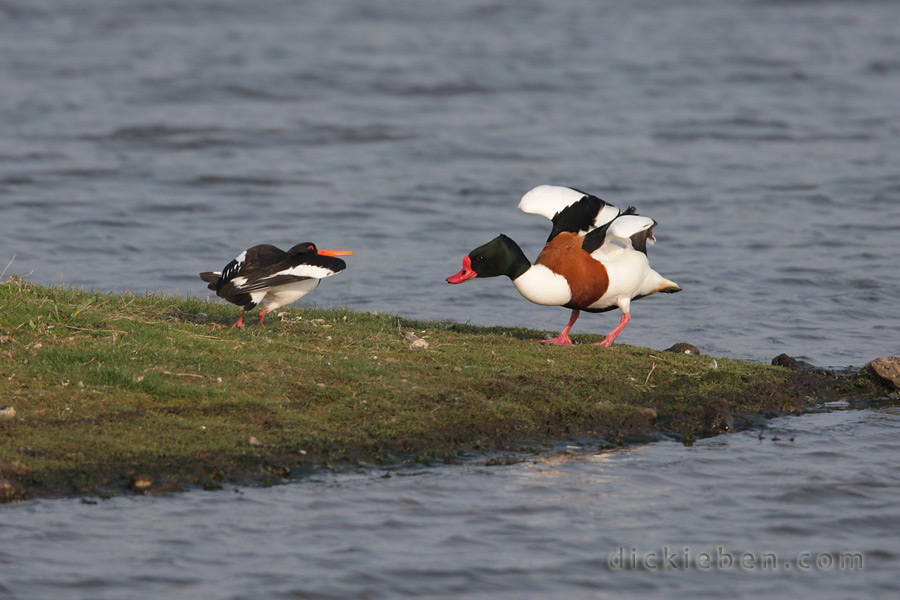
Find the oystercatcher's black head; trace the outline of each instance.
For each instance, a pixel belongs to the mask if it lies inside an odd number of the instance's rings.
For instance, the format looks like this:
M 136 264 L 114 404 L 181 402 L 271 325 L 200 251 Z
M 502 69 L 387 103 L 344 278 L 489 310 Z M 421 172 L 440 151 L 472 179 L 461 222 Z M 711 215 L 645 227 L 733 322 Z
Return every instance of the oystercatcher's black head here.
M 310 242 L 304 242 L 295 245 L 288 250 L 288 254 L 292 255 L 307 254 L 317 254 L 318 250 L 315 244 Z
M 353 255 L 352 251 L 321 250 L 320 251 L 313 242 L 303 242 L 292 247 L 287 254 L 294 255 L 315 254 L 327 256 L 340 256 Z

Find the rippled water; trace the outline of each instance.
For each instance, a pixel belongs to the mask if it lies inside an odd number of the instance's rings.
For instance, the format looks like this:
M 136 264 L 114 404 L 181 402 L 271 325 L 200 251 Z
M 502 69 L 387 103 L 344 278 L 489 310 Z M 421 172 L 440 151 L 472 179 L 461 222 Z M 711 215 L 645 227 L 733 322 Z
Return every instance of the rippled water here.
M 767 361 L 782 351 L 824 366 L 860 365 L 874 357 L 900 353 L 900 169 L 900 13 L 893 2 L 727 1 L 462 0 L 440 3 L 358 1 L 174 2 L 0 0 L 0 266 L 39 283 L 205 295 L 196 272 L 218 267 L 250 244 L 303 242 L 355 250 L 347 271 L 319 288 L 310 301 L 423 318 L 561 329 L 567 311 L 530 305 L 505 280 L 477 281 L 453 288 L 443 282 L 470 249 L 504 231 L 535 258 L 550 224 L 515 208 L 521 194 L 540 182 L 573 185 L 660 221 L 651 259 L 658 271 L 683 285 L 684 293 L 637 302 L 622 342 L 660 348 L 685 340 L 709 354 Z M 269 597 L 273 598 L 504 597 L 859 597 L 897 597 L 897 412 L 864 410 L 777 421 L 769 432 L 722 436 L 688 449 L 667 442 L 598 457 L 582 454 L 506 467 L 457 467 L 322 477 L 279 488 L 99 502 L 43 501 L 0 507 L 0 598 Z M 620 547 L 640 557 L 663 548 L 692 553 L 688 569 L 611 568 L 608 557 Z M 782 563 L 770 572 L 699 568 L 698 554 L 775 553 Z M 801 554 L 863 553 L 865 571 L 802 570 L 796 561 Z M 606 333 L 618 317 L 585 315 L 573 332 Z
M 898 351 L 900 291 L 896 257 L 900 251 L 900 13 L 891 2 L 829 2 L 676 0 L 669 2 L 524 1 L 394 2 L 132 2 L 101 0 L 67 3 L 3 0 L 0 4 L 0 72 L 5 96 L 0 111 L 0 262 L 40 283 L 60 283 L 97 289 L 207 294 L 196 272 L 222 266 L 242 248 L 265 241 L 285 246 L 303 240 L 357 251 L 348 270 L 307 300 L 414 317 L 562 329 L 567 311 L 530 305 L 504 280 L 478 281 L 452 288 L 443 282 L 470 249 L 504 231 L 535 258 L 550 223 L 515 210 L 520 195 L 538 183 L 559 183 L 587 189 L 622 207 L 632 205 L 661 222 L 651 258 L 659 271 L 682 284 L 684 293 L 640 301 L 622 342 L 659 347 L 686 340 L 710 354 L 767 361 L 783 351 L 823 366 L 856 365 Z M 574 331 L 606 333 L 616 316 L 586 316 Z
M 207 598 L 689 598 L 896 598 L 900 588 L 897 545 L 900 411 L 889 409 L 828 413 L 778 419 L 762 432 L 748 432 L 704 440 L 689 448 L 669 441 L 598 456 L 581 452 L 509 466 L 446 467 L 328 476 L 269 489 L 192 493 L 178 497 L 118 498 L 89 505 L 76 500 L 34 502 L 0 509 L 0 597 L 117 599 L 174 597 Z

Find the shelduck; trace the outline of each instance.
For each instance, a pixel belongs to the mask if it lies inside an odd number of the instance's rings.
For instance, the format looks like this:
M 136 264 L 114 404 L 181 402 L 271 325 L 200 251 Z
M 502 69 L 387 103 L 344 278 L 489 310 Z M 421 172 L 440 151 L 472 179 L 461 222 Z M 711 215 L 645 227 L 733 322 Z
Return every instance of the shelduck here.
M 269 304 L 257 314 L 259 325 L 263 327 L 263 318 L 268 312 L 296 301 L 313 291 L 323 278 L 331 276 L 345 269 L 347 264 L 337 256 L 353 255 L 351 251 L 320 250 L 312 242 L 305 242 L 294 246 L 286 252 L 272 245 L 266 244 L 254 246 L 242 252 L 219 272 L 204 272 L 199 274 L 200 278 L 209 284 L 208 288 L 227 301 L 242 307 L 242 311 L 238 321 L 231 327 L 244 328 L 243 318 L 246 312 L 252 309 L 265 299 Z
M 674 293 L 682 290 L 676 283 L 663 277 L 650 267 L 646 248 L 655 242 L 653 230 L 657 223 L 652 219 L 637 215 L 632 207 L 623 212 L 598 197 L 568 187 L 541 185 L 531 190 L 522 197 L 518 208 L 524 212 L 541 215 L 551 220 L 553 227 L 545 246 L 533 265 L 515 242 L 503 234 L 470 252 L 463 260 L 463 269 L 447 279 L 447 283 L 458 284 L 477 277 L 508 276 L 522 296 L 533 303 L 550 306 L 562 306 L 572 309 L 570 321 L 556 338 L 541 341 L 559 345 L 572 345 L 569 332 L 582 311 L 603 312 L 618 308 L 623 312 L 619 324 L 597 345 L 610 346 L 629 322 L 631 301 L 659 292 Z

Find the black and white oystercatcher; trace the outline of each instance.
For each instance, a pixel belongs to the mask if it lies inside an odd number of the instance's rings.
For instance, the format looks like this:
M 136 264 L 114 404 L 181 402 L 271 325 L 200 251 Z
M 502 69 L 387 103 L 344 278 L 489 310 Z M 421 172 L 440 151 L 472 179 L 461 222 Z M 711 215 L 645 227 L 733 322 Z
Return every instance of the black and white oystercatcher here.
M 265 299 L 269 304 L 258 315 L 259 326 L 263 326 L 263 318 L 268 312 L 296 301 L 313 291 L 323 278 L 331 276 L 345 269 L 347 264 L 337 256 L 352 255 L 351 251 L 320 250 L 313 243 L 306 242 L 296 245 L 286 252 L 272 245 L 264 244 L 247 249 L 226 265 L 222 272 L 200 272 L 200 278 L 209 283 L 208 288 L 227 301 L 242 307 L 242 313 L 233 327 L 244 329 L 243 317 L 245 313 Z
M 623 315 L 618 325 L 597 345 L 610 346 L 629 322 L 631 301 L 659 292 L 672 293 L 681 291 L 680 287 L 650 268 L 646 247 L 655 241 L 653 230 L 657 223 L 651 219 L 637 215 L 633 207 L 622 212 L 612 205 L 592 195 L 568 187 L 541 185 L 525 194 L 519 204 L 521 211 L 548 217 L 553 223 L 552 232 L 534 264 L 530 262 L 517 244 L 504 234 L 470 252 L 463 260 L 463 269 L 446 280 L 455 285 L 477 277 L 508 276 L 523 297 L 536 304 L 572 308 L 570 321 L 556 338 L 542 341 L 559 345 L 573 344 L 568 334 L 581 311 L 603 312 L 619 308 Z

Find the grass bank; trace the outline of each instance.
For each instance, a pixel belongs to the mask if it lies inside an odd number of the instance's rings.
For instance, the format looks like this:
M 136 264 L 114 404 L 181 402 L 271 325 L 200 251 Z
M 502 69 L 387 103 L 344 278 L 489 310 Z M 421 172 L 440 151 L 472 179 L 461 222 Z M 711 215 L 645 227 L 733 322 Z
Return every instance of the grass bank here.
M 152 295 L 104 294 L 36 285 L 13 278 L 0 284 L 0 406 L 11 406 L 0 414 L 0 502 L 31 497 L 165 491 L 227 484 L 269 484 L 316 469 L 416 461 L 452 461 L 470 452 L 505 453 L 545 450 L 549 444 L 577 440 L 613 447 L 666 434 L 685 440 L 744 427 L 764 417 L 807 410 L 818 403 L 839 398 L 869 398 L 886 395 L 885 388 L 867 374 L 846 378 L 744 362 L 619 345 L 609 348 L 582 345 L 564 348 L 537 343 L 544 332 L 408 320 L 386 315 L 295 307 L 259 328 L 251 318 L 246 330 L 229 329 L 239 310 L 223 303 Z M 600 336 L 580 335 L 578 342 L 600 341 Z

